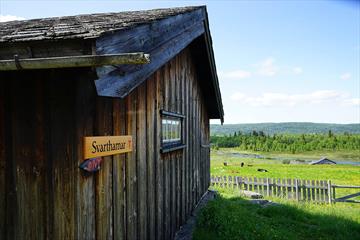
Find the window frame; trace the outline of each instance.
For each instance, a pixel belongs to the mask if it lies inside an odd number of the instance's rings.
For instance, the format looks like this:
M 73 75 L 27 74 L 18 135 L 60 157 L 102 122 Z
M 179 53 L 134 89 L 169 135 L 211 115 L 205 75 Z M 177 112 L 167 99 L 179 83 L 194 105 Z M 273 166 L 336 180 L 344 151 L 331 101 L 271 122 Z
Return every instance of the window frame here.
M 160 110 L 161 131 L 160 136 L 160 141 L 161 145 L 160 149 L 161 153 L 165 153 L 173 151 L 182 149 L 186 147 L 186 145 L 184 142 L 184 131 L 183 131 L 185 115 L 184 115 L 177 113 L 164 110 Z M 179 122 L 179 124 L 170 124 L 171 128 L 177 125 L 181 125 L 176 128 L 180 128 L 180 131 L 175 131 L 175 135 L 178 133 L 181 135 L 175 137 L 179 137 L 179 141 L 177 142 L 173 142 L 165 143 L 164 145 L 163 139 L 164 141 L 163 130 L 164 132 L 163 120 L 172 121 L 172 119 L 175 121 Z M 167 129 L 168 134 L 170 132 L 171 134 L 171 130 Z M 170 140 L 171 138 L 173 136 L 170 136 Z M 169 126 L 166 127 L 169 128 Z M 166 136 L 165 139 L 167 139 Z

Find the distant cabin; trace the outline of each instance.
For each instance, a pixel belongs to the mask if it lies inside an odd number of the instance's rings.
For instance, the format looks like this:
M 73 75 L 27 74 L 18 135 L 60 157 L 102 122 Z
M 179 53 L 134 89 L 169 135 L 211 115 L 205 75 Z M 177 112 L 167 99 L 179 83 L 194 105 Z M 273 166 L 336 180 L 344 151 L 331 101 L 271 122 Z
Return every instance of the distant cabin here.
M 184 224 L 210 185 L 210 170 L 209 119 L 223 119 L 223 109 L 218 81 L 206 7 L 201 6 L 129 12 L 82 15 L 8 22 L 0 23 L 0 239 L 169 239 L 173 239 L 176 231 Z M 102 153 L 110 149 L 129 151 L 95 158 L 87 157 L 91 153 Z M 97 142 L 93 139 L 89 153 L 85 139 L 101 136 Z M 111 143 L 109 138 L 119 138 L 120 143 Z M 81 169 L 85 161 L 94 161 Z M 98 170 L 86 173 L 86 169 Z
M 322 159 L 314 161 L 313 161 L 309 164 L 311 165 L 326 164 L 335 164 L 337 163 L 327 158 L 322 158 Z

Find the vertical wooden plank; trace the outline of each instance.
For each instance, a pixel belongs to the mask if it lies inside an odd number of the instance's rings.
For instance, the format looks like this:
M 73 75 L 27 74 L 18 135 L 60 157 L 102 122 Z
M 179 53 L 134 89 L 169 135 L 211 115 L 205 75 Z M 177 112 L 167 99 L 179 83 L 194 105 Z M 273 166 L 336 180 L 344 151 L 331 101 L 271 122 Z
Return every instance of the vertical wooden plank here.
M 324 192 L 325 185 L 323 180 L 321 180 L 320 183 L 320 188 L 321 202 L 325 202 L 325 190 Z
M 327 183 L 327 193 L 328 203 L 331 204 L 332 203 L 332 199 L 331 196 L 332 198 L 331 191 L 331 180 L 328 180 Z
M 198 79 L 196 79 L 195 83 L 196 83 L 195 87 L 196 87 L 195 107 L 195 122 L 196 126 L 195 130 L 195 140 L 196 138 L 195 147 L 195 152 L 196 166 L 195 164 L 196 170 L 196 200 L 195 205 L 196 205 L 200 198 L 200 155 L 199 157 L 200 149 L 200 138 L 199 140 L 200 134 L 200 127 L 199 108 L 199 94 Z
M 296 187 L 297 191 L 297 201 L 300 201 L 301 199 L 302 194 L 301 193 L 301 189 L 302 189 L 301 185 L 301 181 L 300 179 L 296 179 L 296 183 L 297 189 Z
M 257 179 L 255 176 L 253 180 L 254 186 L 254 190 L 255 192 L 259 192 L 258 189 L 258 184 Z
M 315 181 L 313 180 L 311 180 L 311 187 L 312 185 L 311 193 L 312 201 L 315 201 Z
M 294 186 L 295 198 L 298 203 L 299 201 L 299 192 L 298 179 L 294 179 L 293 182 L 294 180 Z
M 324 199 L 325 203 L 328 203 L 328 183 L 325 179 L 324 181 Z
M 306 180 L 302 180 L 302 192 L 303 192 L 302 196 L 303 196 L 302 200 L 305 201 L 307 200 L 307 193 Z
M 238 176 L 234 176 L 234 188 L 237 189 L 239 188 L 239 181 Z
M 194 144 L 193 139 L 193 130 L 194 132 L 193 125 L 194 120 L 193 117 L 193 106 L 194 108 L 193 99 L 193 80 L 191 76 L 190 68 L 187 66 L 187 76 L 189 77 L 188 104 L 189 109 L 188 112 L 189 118 L 188 116 L 189 122 L 189 127 L 188 125 L 189 131 L 188 137 L 189 143 L 189 152 L 188 156 L 189 166 L 189 181 L 190 179 L 189 188 L 189 209 L 188 213 L 190 214 L 192 212 L 193 206 L 193 195 L 194 187 L 193 183 L 194 179 L 194 175 L 193 156 L 194 156 L 193 149 Z M 186 54 L 186 57 L 185 62 L 188 63 L 189 59 L 189 58 Z
M 320 189 L 319 191 L 320 184 L 319 180 L 316 180 L 316 202 L 320 202 Z
M 43 119 L 43 101 L 42 86 L 39 80 L 32 79 L 21 74 L 19 79 L 14 79 L 17 92 L 12 95 L 12 111 L 7 114 L 12 114 L 12 154 L 12 158 L 16 165 L 13 165 L 16 169 L 15 185 L 17 212 L 13 213 L 18 215 L 14 218 L 17 220 L 14 224 L 16 224 L 15 238 L 25 238 L 29 239 L 40 238 L 44 238 L 45 230 L 44 214 L 45 204 L 45 197 L 43 194 L 46 173 L 45 170 L 45 159 Z M 21 84 L 20 80 L 26 80 L 26 83 Z M 36 224 L 41 226 L 35 228 Z
M 180 220 L 179 216 L 180 192 L 180 180 L 181 170 L 179 158 L 180 158 L 182 151 L 183 150 L 177 150 L 179 151 L 175 151 L 175 161 L 174 168 L 175 172 L 174 191 L 175 200 L 174 207 L 174 213 L 175 217 L 173 227 L 173 236 L 175 236 L 175 233 L 178 228 Z M 173 60 L 173 75 L 174 83 L 175 97 L 174 108 L 175 112 L 180 113 L 181 113 L 180 104 L 179 106 L 180 101 L 179 97 L 180 93 L 179 94 L 180 86 L 180 77 L 178 69 L 178 66 L 179 56 L 176 56 Z
M 176 160 L 178 152 L 179 151 L 175 151 L 171 153 L 170 154 L 170 173 L 169 171 L 170 177 L 170 209 L 171 213 L 170 226 L 170 238 L 173 238 L 175 234 L 176 228 L 176 183 L 177 177 Z M 176 57 L 171 61 L 170 61 L 168 65 L 169 67 L 169 71 L 168 80 L 170 84 L 169 85 L 169 91 L 170 95 L 169 102 L 170 107 L 169 110 L 173 112 L 177 112 L 176 95 L 177 90 L 176 87 L 176 73 L 174 72 L 175 68 L 175 61 Z
M 112 187 L 113 173 L 112 169 L 113 165 L 113 157 L 111 156 L 104 157 L 102 162 L 101 169 L 96 175 L 96 235 L 97 239 L 109 239 L 113 238 L 113 209 L 112 205 L 113 200 L 112 195 L 113 191 Z M 112 100 L 108 98 L 98 97 L 96 100 L 96 134 L 99 136 L 104 136 L 113 135 L 113 122 L 112 113 L 113 111 Z
M 244 190 L 248 190 L 248 178 L 246 177 L 244 177 Z
M 271 179 L 270 177 L 268 181 L 269 183 L 269 187 L 268 185 L 269 191 L 270 196 L 274 196 L 276 197 L 278 193 L 277 192 L 277 180 L 274 178 Z
M 190 177 L 191 173 L 190 168 L 190 138 L 189 140 L 190 134 L 190 127 L 189 102 L 190 89 L 189 84 L 190 80 L 188 77 L 188 69 L 185 64 L 186 62 L 186 57 L 185 53 L 182 57 L 181 65 L 184 72 L 184 79 L 185 83 L 184 96 L 185 103 L 184 104 L 186 117 L 185 118 L 185 142 L 187 146 L 185 149 L 185 176 L 186 180 L 185 185 L 185 219 L 186 217 L 186 220 L 190 213 Z
M 47 210 L 51 216 L 48 219 L 53 222 L 50 231 L 53 239 L 72 239 L 76 238 L 76 221 L 75 217 L 76 205 L 76 197 L 75 193 L 77 188 L 75 178 L 79 160 L 75 160 L 76 152 L 74 148 L 76 145 L 74 136 L 75 128 L 74 130 L 75 115 L 73 106 L 74 104 L 74 80 L 73 78 L 75 70 L 60 73 L 54 70 L 52 72 L 54 79 L 50 82 L 44 82 L 47 86 L 46 93 L 48 117 L 47 124 L 49 136 L 47 140 L 49 172 L 48 171 L 49 187 L 49 203 Z
M 291 179 L 287 179 L 287 198 L 290 199 L 291 199 L 293 195 L 292 190 L 292 183 Z
M 132 135 L 133 139 L 132 143 L 133 145 L 133 152 L 127 153 L 126 164 L 126 204 L 127 226 L 126 239 L 137 239 L 138 234 L 137 223 L 138 219 L 137 204 L 137 159 L 137 145 L 136 147 L 137 139 L 137 131 L 136 127 L 137 119 L 137 91 L 133 91 L 131 94 L 126 97 L 127 119 L 126 121 L 127 125 L 127 134 Z
M 172 218 L 171 213 L 171 178 L 170 173 L 171 175 L 171 168 L 170 161 L 171 163 L 170 153 L 163 153 L 164 169 L 164 222 L 164 231 L 165 237 L 166 239 L 170 238 L 171 232 L 171 222 Z M 169 72 L 169 64 L 167 63 L 164 68 L 164 77 L 163 81 L 164 95 L 164 109 L 168 111 L 170 110 L 170 84 L 169 77 L 170 79 Z
M 253 178 L 251 177 L 249 177 L 249 190 L 252 191 L 253 191 Z
M 155 72 L 155 91 L 156 97 L 155 122 L 156 126 L 155 130 L 155 150 L 156 156 L 155 154 L 156 184 L 156 228 L 156 239 L 165 239 L 164 232 L 164 198 L 164 160 L 160 154 L 161 140 L 161 123 L 160 110 L 163 109 L 163 98 L 164 93 L 163 86 L 163 68 Z
M 6 75 L 4 85 L 4 112 L 9 114 L 4 114 L 4 125 L 6 126 L 4 130 L 4 140 L 6 143 L 4 155 L 5 155 L 5 165 L 6 169 L 5 174 L 5 193 L 6 195 L 4 201 L 5 201 L 4 212 L 5 217 L 4 220 L 4 230 L 3 228 L 4 239 L 15 239 L 16 237 L 18 217 L 17 197 L 16 192 L 16 158 L 14 158 L 12 153 L 13 149 L 13 114 L 11 114 L 13 111 L 13 94 L 12 96 L 14 82 L 10 75 Z
M 139 239 L 145 239 L 147 234 L 147 169 L 146 160 L 147 154 L 146 150 L 147 146 L 146 131 L 146 84 L 141 84 L 137 89 L 138 94 L 137 97 L 138 106 L 136 114 L 137 123 L 136 132 L 137 137 L 136 141 L 137 151 L 137 175 L 138 191 L 137 196 L 138 194 L 138 207 L 138 228 L 137 230 Z
M 156 239 L 155 231 L 156 225 L 156 200 L 155 196 L 156 192 L 156 159 L 158 154 L 158 150 L 156 147 L 156 143 L 158 135 L 156 134 L 157 130 L 157 121 L 158 121 L 156 112 L 157 110 L 156 103 L 157 105 L 156 90 L 156 72 L 147 82 L 147 107 L 146 111 L 147 117 L 146 116 L 147 123 L 146 127 L 147 131 L 147 168 L 148 176 L 147 185 L 148 193 L 147 197 L 148 219 L 148 239 Z
M 264 192 L 264 183 L 263 178 L 259 178 L 258 181 L 258 192 L 263 195 L 265 195 Z
M 274 178 L 270 181 L 272 181 L 271 187 L 273 188 L 273 196 L 275 196 L 276 198 L 277 194 L 277 188 L 276 179 Z
M 76 83 L 75 106 L 76 132 L 75 141 L 77 144 L 76 154 L 78 167 L 84 160 L 83 153 L 83 142 L 82 140 L 84 136 L 90 136 L 95 135 L 93 131 L 94 127 L 95 99 L 95 95 L 96 93 L 92 83 L 91 75 L 84 74 Z M 95 225 L 95 203 L 94 180 L 94 175 L 86 173 L 79 168 L 77 168 L 77 195 L 76 197 L 78 206 L 77 207 L 77 239 L 94 239 L 96 230 Z
M 307 200 L 310 201 L 311 201 L 311 184 L 310 180 L 307 180 L 306 183 L 308 187 L 307 188 Z
M 5 82 L 3 82 L 2 85 L 3 86 L 0 90 L 0 194 L 0 238 L 5 239 L 5 235 L 6 205 L 6 160 L 5 149 L 6 149 L 8 145 L 6 144 L 5 135 L 5 100 L 6 102 L 5 95 L 5 89 L 9 90 L 8 91 L 12 90 L 7 88 L 6 87 Z M 4 73 L 0 73 L 1 79 L 4 81 L 9 81 Z
M 182 135 L 184 143 L 186 144 L 186 117 L 187 119 L 186 110 L 186 82 L 185 69 L 182 64 L 183 60 L 183 55 L 185 54 L 181 54 L 179 58 L 179 65 L 178 65 L 180 73 L 181 89 L 181 97 L 180 95 L 181 101 L 181 113 L 186 116 L 182 123 Z M 181 213 L 181 224 L 184 224 L 186 220 L 186 200 L 187 190 L 186 186 L 187 168 L 186 170 L 187 163 L 186 165 L 187 160 L 186 155 L 187 157 L 187 151 L 188 147 L 187 147 L 183 150 L 181 160 L 182 169 L 181 180 L 181 205 L 180 209 Z
M 269 196 L 269 187 L 268 178 L 262 178 L 262 192 L 264 196 Z
M 282 190 L 281 183 L 281 179 L 278 179 L 277 182 L 277 195 L 278 197 L 282 197 Z
M 282 197 L 285 198 L 287 197 L 287 190 L 286 183 L 286 179 L 282 179 Z
M 125 170 L 126 154 L 118 154 L 113 156 L 113 201 L 114 207 L 113 211 L 114 217 L 114 239 L 126 239 L 126 226 L 125 209 L 126 205 L 125 192 Z M 113 99 L 113 129 L 114 135 L 126 135 L 126 106 L 124 100 L 117 99 Z

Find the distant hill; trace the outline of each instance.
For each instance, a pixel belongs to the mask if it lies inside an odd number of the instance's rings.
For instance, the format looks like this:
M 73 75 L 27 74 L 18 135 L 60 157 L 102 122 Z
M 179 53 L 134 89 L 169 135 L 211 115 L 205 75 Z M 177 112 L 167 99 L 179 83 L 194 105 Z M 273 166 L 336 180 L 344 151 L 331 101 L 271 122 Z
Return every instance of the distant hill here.
M 349 133 L 360 134 L 360 124 L 337 124 L 321 123 L 299 122 L 288 122 L 284 123 L 265 123 L 243 124 L 226 124 L 222 125 L 216 124 L 211 124 L 210 129 L 211 135 L 225 135 L 232 134 L 239 131 L 246 133 L 252 132 L 253 130 L 258 131 L 262 131 L 268 134 L 291 133 L 295 134 L 308 133 L 326 133 L 330 130 L 335 133 L 342 133 L 347 132 Z

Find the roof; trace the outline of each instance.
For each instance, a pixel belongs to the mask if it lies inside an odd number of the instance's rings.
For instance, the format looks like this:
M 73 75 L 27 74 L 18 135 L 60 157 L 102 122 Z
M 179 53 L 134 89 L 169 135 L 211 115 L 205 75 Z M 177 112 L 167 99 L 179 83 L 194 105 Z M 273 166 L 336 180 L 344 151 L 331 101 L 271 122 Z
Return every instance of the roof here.
M 325 157 L 323 158 L 322 158 L 319 160 L 313 161 L 309 164 L 316 164 L 320 163 L 324 161 L 324 162 L 328 162 L 334 164 L 335 164 L 337 163 Z
M 131 11 L 116 13 L 110 13 L 88 14 L 73 16 L 68 16 L 47 18 L 27 20 L 4 22 L 0 23 L 0 42 L 13 42 L 32 41 L 81 38 L 83 39 L 90 38 L 96 38 L 107 32 L 111 32 L 134 27 L 143 24 L 180 14 L 193 11 L 202 7 L 180 7 L 178 8 L 158 9 L 142 11 Z
M 37 19 L 21 21 L 15 21 L 0 23 L 0 42 L 3 46 L 0 50 L 7 51 L 3 56 L 3 60 L 14 58 L 14 55 L 37 58 L 36 47 L 43 52 L 42 42 L 48 42 L 54 50 L 46 49 L 45 54 L 67 54 L 53 46 L 64 46 L 71 40 L 91 42 L 90 46 L 78 44 L 75 48 L 80 48 L 85 50 L 76 52 L 84 55 L 96 52 L 96 55 L 116 54 L 136 52 L 142 52 L 150 54 L 150 63 L 143 65 L 123 65 L 96 67 L 98 78 L 95 82 L 97 93 L 100 96 L 124 98 L 162 66 L 187 47 L 191 47 L 192 55 L 196 62 L 200 84 L 203 92 L 210 119 L 219 119 L 223 122 L 223 109 L 212 44 L 207 13 L 205 6 L 196 6 L 194 7 L 185 7 L 126 12 L 93 14 Z M 24 49 L 22 53 L 20 48 Z

